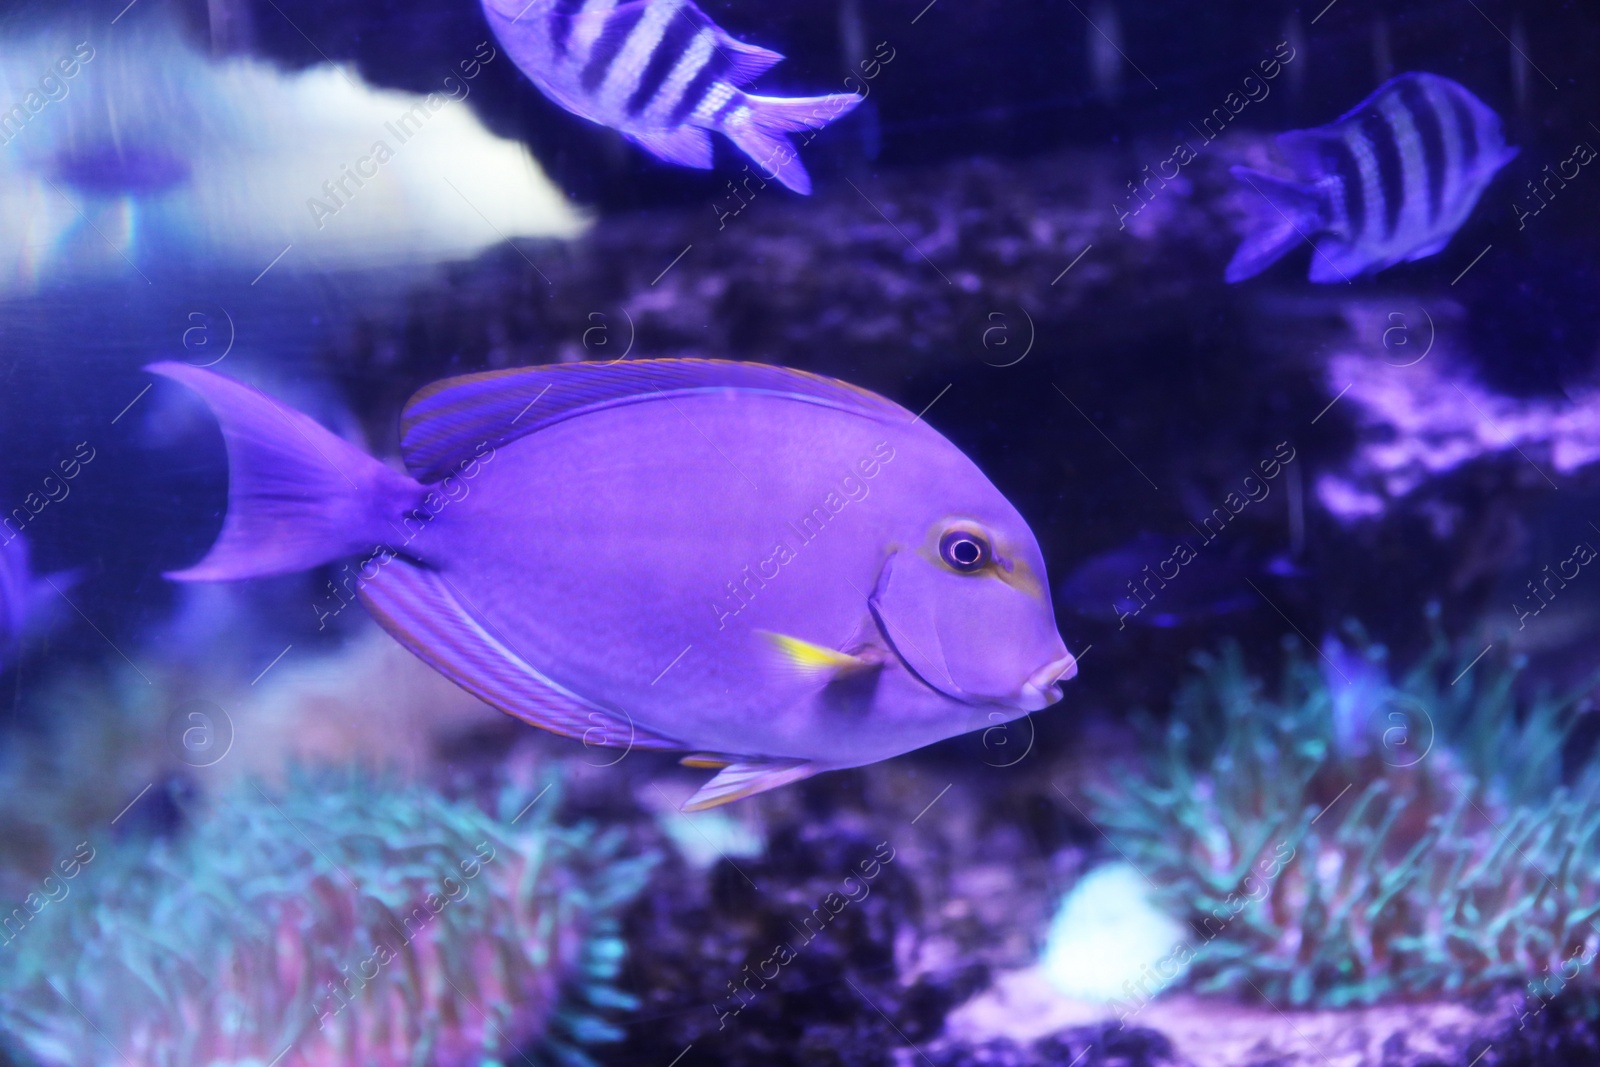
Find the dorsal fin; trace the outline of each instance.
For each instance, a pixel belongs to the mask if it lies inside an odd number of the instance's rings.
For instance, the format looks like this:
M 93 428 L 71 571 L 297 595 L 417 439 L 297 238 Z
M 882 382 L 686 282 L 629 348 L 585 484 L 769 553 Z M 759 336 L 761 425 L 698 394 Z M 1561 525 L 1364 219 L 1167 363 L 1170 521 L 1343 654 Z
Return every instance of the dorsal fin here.
M 719 48 L 730 61 L 730 67 L 724 79 L 731 85 L 742 86 L 754 80 L 784 58 L 782 54 L 738 40 L 724 33 L 718 43 Z
M 1325 145 L 1344 140 L 1338 132 L 1324 127 L 1286 131 L 1277 135 L 1275 141 L 1282 156 L 1301 181 L 1309 181 L 1323 169 L 1321 153 Z
M 499 446 L 578 415 L 625 404 L 722 391 L 756 393 L 825 406 L 881 420 L 913 420 L 910 412 L 882 396 L 838 380 L 775 365 L 706 359 L 659 359 L 620 362 L 555 364 L 480 373 L 442 380 L 424 387 L 413 396 L 402 413 L 401 450 L 408 469 L 424 484 L 442 479 L 456 463 L 474 455 L 484 444 Z

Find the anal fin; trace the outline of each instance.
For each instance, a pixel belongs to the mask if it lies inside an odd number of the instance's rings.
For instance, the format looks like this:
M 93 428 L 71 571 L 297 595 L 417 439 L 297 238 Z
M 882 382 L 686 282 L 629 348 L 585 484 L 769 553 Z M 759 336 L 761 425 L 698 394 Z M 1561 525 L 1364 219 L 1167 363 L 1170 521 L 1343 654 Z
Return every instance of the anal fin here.
M 681 808 L 686 812 L 701 811 L 763 792 L 810 777 L 820 770 L 810 761 L 768 760 L 757 757 L 726 757 L 731 760 L 719 773 L 699 789 Z M 719 759 L 723 757 L 698 757 L 704 760 Z
M 1404 257 L 1406 262 L 1411 262 L 1434 255 L 1444 250 L 1454 236 L 1455 231 L 1451 231 L 1438 239 L 1412 251 Z
M 713 151 L 709 133 L 703 129 L 691 126 L 682 126 L 674 129 L 658 130 L 628 133 L 630 137 L 647 150 L 665 161 L 696 169 L 710 169 L 714 163 Z
M 390 559 L 376 577 L 359 590 L 358 596 L 382 627 L 416 656 L 478 698 L 504 712 L 540 728 L 596 746 L 681 751 L 686 745 L 639 728 L 624 712 L 605 708 L 569 691 L 531 666 L 494 631 L 469 612 L 445 575 L 398 557 Z

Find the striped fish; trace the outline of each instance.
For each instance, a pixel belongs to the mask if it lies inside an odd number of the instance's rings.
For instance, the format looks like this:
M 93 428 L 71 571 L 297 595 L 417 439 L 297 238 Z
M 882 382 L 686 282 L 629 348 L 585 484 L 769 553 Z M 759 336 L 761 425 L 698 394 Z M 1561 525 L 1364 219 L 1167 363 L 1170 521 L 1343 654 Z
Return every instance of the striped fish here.
M 574 114 L 614 129 L 665 161 L 703 170 L 712 167 L 711 131 L 721 132 L 771 176 L 798 193 L 810 193 L 810 180 L 786 134 L 803 129 L 818 129 L 854 108 L 862 98 L 852 93 L 800 98 L 761 97 L 741 89 L 783 58 L 779 53 L 738 41 L 716 25 L 690 0 L 482 0 L 490 25 L 516 64 L 546 96 Z
M 1309 277 L 1314 283 L 1343 281 L 1440 252 L 1469 215 L 1488 183 L 1518 152 L 1505 144 L 1498 115 L 1458 82 L 1428 73 L 1406 73 L 1389 80 L 1348 113 L 1326 126 L 1280 134 L 1276 143 L 1296 178 L 1288 181 L 1241 165 L 1231 168 L 1235 177 L 1262 195 L 1246 197 L 1254 217 L 1224 277 L 1235 283 L 1259 273 L 1305 238 L 1316 237 Z

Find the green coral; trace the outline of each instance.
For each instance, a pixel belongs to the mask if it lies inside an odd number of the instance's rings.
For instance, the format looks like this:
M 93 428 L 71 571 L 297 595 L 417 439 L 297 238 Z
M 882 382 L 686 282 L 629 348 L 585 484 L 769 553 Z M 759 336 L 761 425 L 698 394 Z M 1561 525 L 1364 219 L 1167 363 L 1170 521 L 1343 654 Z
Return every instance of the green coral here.
M 1095 792 L 1095 818 L 1126 857 L 1161 889 L 1162 903 L 1193 928 L 1187 979 L 1195 989 L 1264 999 L 1275 1005 L 1339 1007 L 1478 990 L 1576 969 L 1597 985 L 1589 965 L 1600 946 L 1595 920 L 1600 910 L 1600 775 L 1587 771 L 1563 785 L 1563 756 L 1574 721 L 1588 705 L 1574 697 L 1517 697 L 1520 664 L 1451 662 L 1435 615 L 1433 648 L 1405 678 L 1391 684 L 1383 673 L 1384 650 L 1350 629 L 1363 654 L 1321 664 L 1286 642 L 1286 665 L 1276 695 L 1247 671 L 1237 645 L 1197 657 L 1198 676 L 1181 690 L 1165 728 L 1150 728 L 1151 751 L 1131 776 Z
M 517 818 L 508 798 L 498 819 L 420 786 L 402 787 L 351 777 L 297 777 L 279 797 L 254 784 L 237 788 L 181 840 L 107 850 L 79 875 L 73 896 L 44 910 L 9 946 L 0 985 L 0 1022 L 38 1062 L 55 1067 L 126 1064 L 136 1067 L 194 1067 L 351 1064 L 373 1067 L 474 1067 L 505 1062 L 588 1065 L 583 1046 L 620 1036 L 608 1017 L 634 1002 L 612 986 L 624 953 L 617 912 L 641 889 L 653 857 L 622 858 L 620 833 L 554 824 L 555 791 Z

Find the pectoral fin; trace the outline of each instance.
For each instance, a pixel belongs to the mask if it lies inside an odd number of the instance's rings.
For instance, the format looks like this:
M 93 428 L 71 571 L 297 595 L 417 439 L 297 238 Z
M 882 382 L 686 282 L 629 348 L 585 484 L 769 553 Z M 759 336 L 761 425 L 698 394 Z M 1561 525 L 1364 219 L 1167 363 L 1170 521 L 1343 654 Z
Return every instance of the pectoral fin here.
M 760 631 L 773 647 L 776 660 L 782 669 L 809 679 L 825 682 L 881 667 L 882 659 L 868 655 L 854 655 L 787 635 L 764 631 Z
M 756 757 L 721 757 L 698 755 L 684 759 L 683 763 L 693 766 L 706 766 L 725 758 L 730 760 L 719 773 L 697 791 L 681 808 L 686 812 L 701 811 L 750 796 L 812 776 L 819 768 L 807 761 L 767 760 Z

